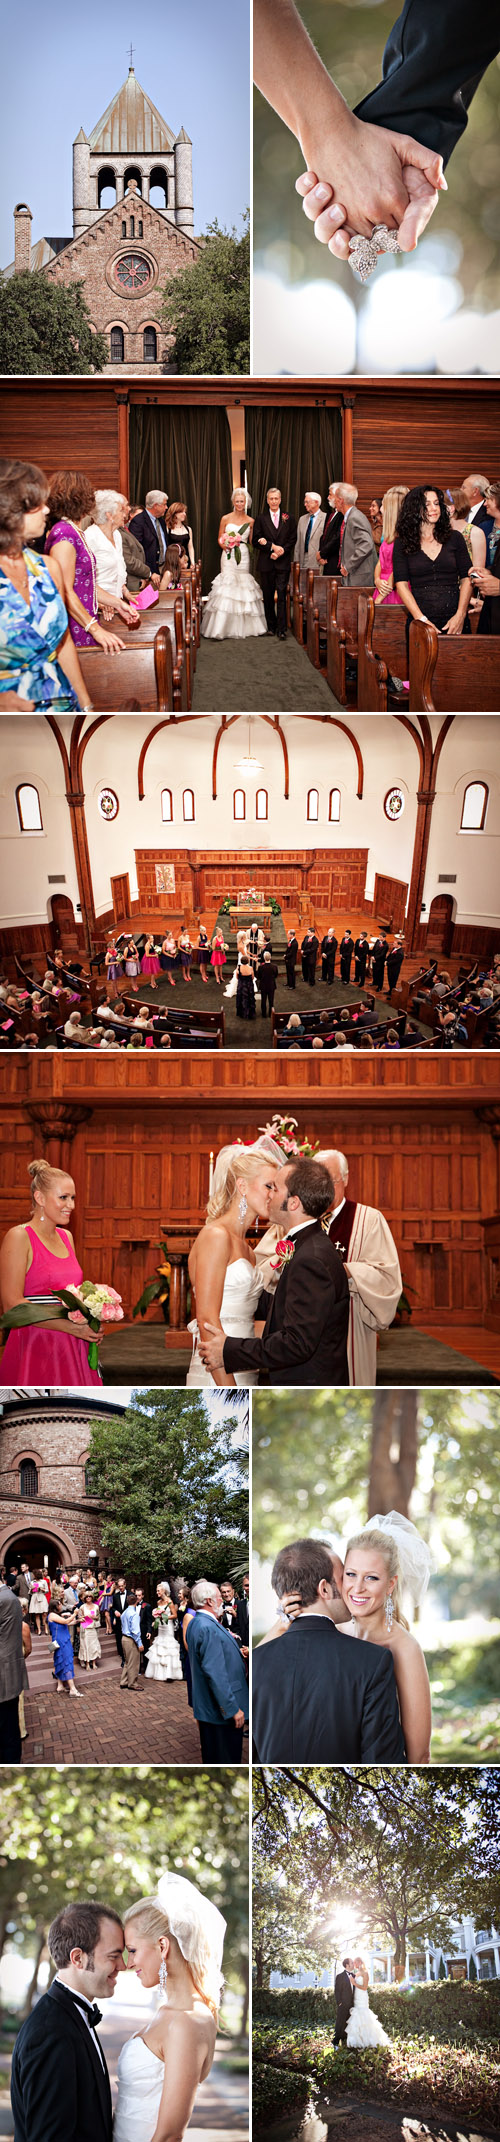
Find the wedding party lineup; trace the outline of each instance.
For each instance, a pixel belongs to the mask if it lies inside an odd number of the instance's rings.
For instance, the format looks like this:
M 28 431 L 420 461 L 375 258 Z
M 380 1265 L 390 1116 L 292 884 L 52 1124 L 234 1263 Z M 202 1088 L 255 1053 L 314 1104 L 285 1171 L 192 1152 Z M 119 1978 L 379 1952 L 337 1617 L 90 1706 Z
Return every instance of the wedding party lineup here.
M 115 0 L 70 19 L 58 0 L 44 23 L 29 0 L 5 26 L 0 257 L 0 2134 L 10 2142 L 362 2142 L 500 2142 L 500 151 L 500 23 L 493 0 L 478 14 L 454 0 L 220 0 L 129 21 Z

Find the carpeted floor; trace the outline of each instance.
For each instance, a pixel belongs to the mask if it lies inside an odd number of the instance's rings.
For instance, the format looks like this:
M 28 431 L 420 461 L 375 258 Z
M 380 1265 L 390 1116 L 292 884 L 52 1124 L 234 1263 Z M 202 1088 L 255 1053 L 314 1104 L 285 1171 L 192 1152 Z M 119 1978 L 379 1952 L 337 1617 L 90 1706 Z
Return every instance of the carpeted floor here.
M 141 981 L 138 999 L 142 1002 L 150 1002 L 153 1008 L 188 1010 L 215 1010 L 221 1000 L 225 1018 L 226 1046 L 230 1048 L 269 1048 L 271 1044 L 271 1017 L 262 1018 L 259 999 L 254 1020 L 242 1020 L 236 1016 L 236 996 L 228 997 L 223 993 L 234 969 L 233 938 L 221 990 L 211 976 L 206 989 L 201 982 L 198 972 L 193 968 L 191 984 L 185 983 L 176 969 L 174 991 L 162 976 L 154 992 Z M 303 981 L 300 960 L 297 964 L 295 992 L 287 988 L 283 957 L 273 943 L 273 954 L 280 969 L 274 1002 L 276 1012 L 291 1014 L 314 1010 L 318 1012 L 340 1005 L 347 1007 L 365 993 L 358 986 L 342 984 L 339 978 L 330 987 L 321 981 L 321 960 L 318 964 L 314 989 Z M 385 996 L 375 995 L 380 1026 L 395 1018 L 395 1014 Z M 423 1038 L 428 1038 L 430 1031 L 419 1022 Z
M 278 642 L 272 635 L 244 640 L 200 641 L 193 691 L 193 713 L 237 711 L 249 712 L 336 711 L 337 705 L 324 678 L 314 668 L 289 631 L 286 642 Z
M 481 1387 L 498 1384 L 500 1377 L 500 1336 L 477 1327 L 475 1333 L 466 1328 L 445 1330 L 438 1336 L 435 1331 L 416 1328 L 411 1325 L 381 1333 L 377 1354 L 377 1387 Z M 154 1321 L 143 1323 L 139 1320 L 107 1328 L 101 1351 L 101 1371 L 104 1385 L 137 1384 L 183 1387 L 191 1355 L 187 1335 L 179 1333 L 179 1345 L 166 1344 L 165 1325 Z M 293 1384 L 293 1373 L 286 1379 Z

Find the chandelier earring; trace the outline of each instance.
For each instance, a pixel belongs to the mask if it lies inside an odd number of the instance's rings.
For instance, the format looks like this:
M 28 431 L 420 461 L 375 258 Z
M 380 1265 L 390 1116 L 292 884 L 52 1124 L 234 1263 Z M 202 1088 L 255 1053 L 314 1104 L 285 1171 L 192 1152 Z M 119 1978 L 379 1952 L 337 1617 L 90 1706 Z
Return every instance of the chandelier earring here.
M 389 1592 L 385 1601 L 385 1620 L 388 1633 L 390 1633 L 392 1629 L 394 1618 L 394 1612 L 392 1596 Z
M 244 1191 L 239 1200 L 239 1216 L 241 1224 L 243 1225 L 248 1209 L 248 1204 Z
M 161 1958 L 159 1974 L 159 1984 L 161 1993 L 165 1993 L 167 1986 L 167 1977 L 168 1977 L 165 1957 L 162 1954 Z

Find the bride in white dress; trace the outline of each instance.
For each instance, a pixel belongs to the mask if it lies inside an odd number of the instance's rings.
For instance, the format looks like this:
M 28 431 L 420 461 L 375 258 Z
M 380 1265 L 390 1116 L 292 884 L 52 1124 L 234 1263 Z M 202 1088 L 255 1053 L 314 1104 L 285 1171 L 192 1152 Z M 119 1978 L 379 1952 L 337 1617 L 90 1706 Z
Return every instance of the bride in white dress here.
M 153 1618 L 155 1634 L 147 1656 L 146 1677 L 162 1681 L 183 1680 L 179 1643 L 174 1634 L 172 1613 L 170 1604 L 171 1598 L 170 1585 L 164 1580 L 157 1585 L 157 1607 L 153 1609 Z
M 125 2042 L 118 2060 L 118 2097 L 114 2126 L 114 2142 L 170 2142 L 174 2135 L 180 2142 L 192 2113 L 197 2091 L 211 2070 L 216 2042 L 221 1988 L 221 1967 L 226 1922 L 215 1906 L 182 1876 L 168 1873 L 161 1877 L 156 1895 L 139 1901 L 125 1915 L 124 1931 L 129 1963 L 146 1989 L 160 1987 L 162 1999 L 152 2023 Z
M 247 512 L 247 492 L 243 489 L 235 489 L 232 494 L 231 512 L 221 518 L 218 540 L 221 551 L 221 571 L 212 584 L 211 592 L 203 606 L 201 635 L 212 639 L 241 638 L 266 635 L 267 630 L 262 593 L 258 582 L 253 578 L 250 568 L 249 546 L 252 540 L 254 520 Z
M 368 1989 L 369 1979 L 368 1972 L 362 1958 L 358 1957 L 354 1959 L 356 1971 L 354 2001 L 348 2019 L 346 2029 L 346 2043 L 349 2048 L 364 2048 L 387 2045 L 391 2042 L 374 2013 L 370 2010 Z
M 267 1159 L 258 1143 L 253 1149 L 238 1145 L 224 1147 L 217 1157 L 205 1224 L 195 1242 L 189 1258 L 189 1272 L 196 1303 L 196 1320 L 189 1327 L 193 1337 L 193 1356 L 186 1380 L 188 1386 L 214 1386 L 214 1379 L 202 1362 L 197 1340 L 206 1333 L 206 1325 L 221 1326 L 228 1337 L 248 1338 L 264 1329 L 253 1322 L 262 1288 L 262 1280 L 254 1252 L 246 1242 L 247 1233 L 254 1227 L 257 1219 L 269 1220 L 270 1198 L 274 1186 L 276 1161 Z M 218 1380 L 223 1386 L 254 1385 L 258 1375 L 244 1371 L 233 1373 L 222 1371 Z

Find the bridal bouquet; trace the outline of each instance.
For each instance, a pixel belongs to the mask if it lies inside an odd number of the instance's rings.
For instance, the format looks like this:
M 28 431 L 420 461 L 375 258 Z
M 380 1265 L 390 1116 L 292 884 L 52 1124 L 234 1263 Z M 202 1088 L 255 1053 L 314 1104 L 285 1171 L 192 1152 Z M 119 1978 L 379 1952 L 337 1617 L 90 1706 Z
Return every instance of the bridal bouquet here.
M 124 1314 L 121 1297 L 113 1287 L 83 1279 L 79 1285 L 56 1290 L 57 1298 L 68 1309 L 68 1321 L 77 1323 L 82 1321 L 82 1317 L 88 1322 L 91 1332 L 98 1333 L 102 1322 L 118 1322 L 123 1320 Z M 89 1367 L 95 1370 L 98 1366 L 98 1346 L 92 1341 L 88 1349 Z
M 290 1116 L 282 1116 L 276 1113 L 270 1122 L 260 1127 L 259 1135 L 266 1135 L 274 1140 L 288 1158 L 313 1158 L 319 1147 L 319 1140 L 315 1140 L 312 1145 L 306 1134 L 303 1138 L 298 1138 L 296 1134 L 298 1129 L 297 1119 Z
M 236 564 L 239 565 L 241 561 L 241 539 L 245 536 L 249 529 L 250 524 L 247 520 L 239 529 L 235 524 L 227 524 L 224 534 L 224 547 L 229 553 L 233 553 Z

